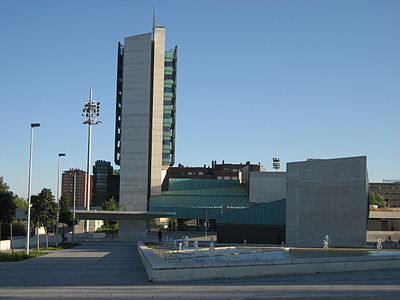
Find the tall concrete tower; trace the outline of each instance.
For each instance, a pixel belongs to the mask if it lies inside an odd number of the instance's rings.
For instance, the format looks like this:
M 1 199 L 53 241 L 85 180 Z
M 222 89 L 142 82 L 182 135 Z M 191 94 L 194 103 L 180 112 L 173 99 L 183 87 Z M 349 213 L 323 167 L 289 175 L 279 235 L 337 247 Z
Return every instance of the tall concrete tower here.
M 137 211 L 147 211 L 149 195 L 161 194 L 161 183 L 168 167 L 174 165 L 175 133 L 176 68 L 177 58 L 177 47 L 170 51 L 165 51 L 165 27 L 154 26 L 153 33 L 148 33 L 125 38 L 124 46 L 119 43 L 118 48 L 118 60 L 116 106 L 115 149 L 115 163 L 120 165 L 120 210 Z M 136 240 L 144 237 L 146 226 L 146 221 L 120 221 L 120 239 L 125 240 Z

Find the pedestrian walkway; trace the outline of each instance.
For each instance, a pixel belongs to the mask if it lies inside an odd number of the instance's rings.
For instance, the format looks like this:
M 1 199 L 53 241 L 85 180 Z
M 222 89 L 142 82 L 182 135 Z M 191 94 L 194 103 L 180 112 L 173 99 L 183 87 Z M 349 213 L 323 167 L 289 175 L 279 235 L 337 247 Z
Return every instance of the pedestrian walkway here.
M 218 299 L 266 299 L 270 298 L 285 299 L 331 299 L 335 298 L 348 299 L 398 299 L 400 292 L 400 270 L 377 271 L 371 272 L 355 272 L 277 277 L 251 278 L 245 279 L 180 282 L 157 284 L 149 282 L 134 243 L 121 242 L 110 239 L 94 242 L 85 242 L 78 247 L 52 253 L 45 256 L 20 262 L 0 263 L 0 299 L 120 299 L 148 299 L 152 298 L 163 299 L 194 299 L 203 298 Z

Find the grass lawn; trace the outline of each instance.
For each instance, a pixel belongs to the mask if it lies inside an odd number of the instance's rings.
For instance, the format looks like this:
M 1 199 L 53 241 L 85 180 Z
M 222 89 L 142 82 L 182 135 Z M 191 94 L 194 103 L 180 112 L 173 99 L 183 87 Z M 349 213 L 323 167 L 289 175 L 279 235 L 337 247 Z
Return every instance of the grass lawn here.
M 67 243 L 67 242 L 62 245 L 61 244 L 57 247 L 41 248 L 40 247 L 39 252 L 36 250 L 31 250 L 29 254 L 30 255 L 26 255 L 25 251 L 17 251 L 13 253 L 0 253 L 0 262 L 15 262 L 20 261 L 45 255 L 49 253 L 48 251 L 52 251 L 59 250 L 68 249 L 79 245 L 79 243 Z
M 17 251 L 19 252 L 9 253 L 0 253 L 0 262 L 15 262 L 24 260 L 40 256 L 47 254 L 47 252 L 43 252 L 31 251 L 30 252 L 27 256 L 25 252 L 26 251 Z
M 65 242 L 62 245 L 61 243 L 56 247 L 51 246 L 48 248 L 46 248 L 42 247 L 38 249 L 41 251 L 47 251 L 62 250 L 72 248 L 77 246 L 80 245 L 79 243 Z

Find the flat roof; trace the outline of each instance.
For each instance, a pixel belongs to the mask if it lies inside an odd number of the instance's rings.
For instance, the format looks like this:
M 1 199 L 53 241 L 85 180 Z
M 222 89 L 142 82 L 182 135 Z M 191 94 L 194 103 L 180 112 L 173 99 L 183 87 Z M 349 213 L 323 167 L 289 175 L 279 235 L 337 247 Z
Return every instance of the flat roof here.
M 83 220 L 148 220 L 156 218 L 167 217 L 175 217 L 177 213 L 173 212 L 160 212 L 138 211 L 111 211 L 81 210 L 75 210 L 76 219 Z

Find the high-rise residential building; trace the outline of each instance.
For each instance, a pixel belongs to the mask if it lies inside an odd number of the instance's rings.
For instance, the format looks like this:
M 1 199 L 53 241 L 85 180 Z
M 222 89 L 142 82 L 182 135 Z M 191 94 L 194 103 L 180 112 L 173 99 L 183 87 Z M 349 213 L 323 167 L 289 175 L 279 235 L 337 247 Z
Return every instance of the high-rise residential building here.
M 113 169 L 113 172 L 110 178 L 108 192 L 109 193 L 108 196 L 109 199 L 113 197 L 117 202 L 118 203 L 119 203 L 119 199 L 120 179 L 120 170 L 118 169 Z
M 61 192 L 65 194 L 69 197 L 70 201 L 70 206 L 73 207 L 74 194 L 75 196 L 75 204 L 77 208 L 82 208 L 86 207 L 86 190 L 87 174 L 85 171 L 78 169 L 69 169 L 71 170 L 64 171 L 62 175 L 62 187 Z M 94 203 L 91 199 L 91 205 Z M 92 197 L 89 198 L 92 199 Z
M 160 194 L 162 181 L 168 167 L 174 164 L 175 126 L 176 80 L 177 46 L 169 51 L 165 51 L 165 28 L 160 26 L 154 26 L 152 33 L 141 34 L 125 38 L 124 45 L 118 44 L 118 62 L 116 100 L 116 120 L 115 163 L 120 165 L 120 208 L 132 211 L 147 211 L 149 196 Z M 120 238 L 124 240 L 130 240 L 144 237 L 146 221 L 120 221 Z
M 100 206 L 106 201 L 114 197 L 115 201 L 119 201 L 119 170 L 114 170 L 112 166 L 111 167 L 111 162 L 102 160 L 97 160 L 93 168 L 93 206 Z
M 111 163 L 103 160 L 97 160 L 93 168 L 93 206 L 101 206 L 104 202 L 108 200 L 109 192 L 109 186 L 111 178 L 113 172 L 113 168 L 111 165 Z

